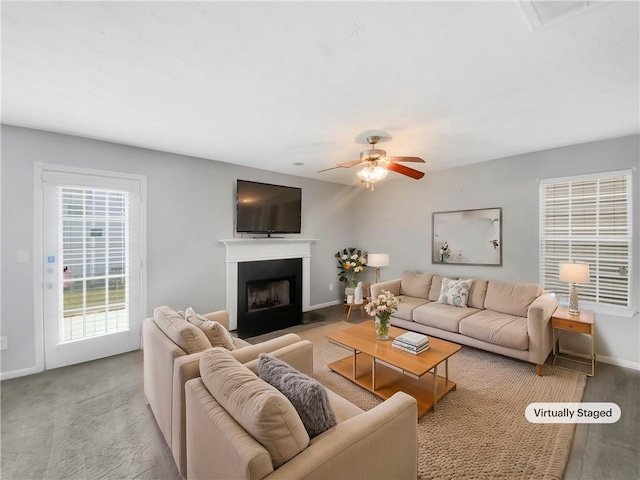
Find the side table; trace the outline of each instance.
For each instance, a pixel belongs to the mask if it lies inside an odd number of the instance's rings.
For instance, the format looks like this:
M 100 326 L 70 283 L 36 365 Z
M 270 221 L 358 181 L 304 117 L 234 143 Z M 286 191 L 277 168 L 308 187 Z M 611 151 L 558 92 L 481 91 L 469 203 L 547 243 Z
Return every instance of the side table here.
M 591 311 L 582 311 L 577 315 L 570 315 L 567 307 L 558 307 L 551 317 L 553 337 L 553 354 L 554 356 L 553 365 L 556 366 L 556 361 L 559 357 L 564 360 L 591 366 L 591 374 L 587 373 L 588 376 L 593 377 L 595 372 L 596 357 L 595 350 L 595 340 L 594 313 Z M 563 356 L 559 350 L 557 330 L 569 331 L 591 335 L 591 347 L 590 362 L 581 361 L 571 357 Z M 558 368 L 585 373 L 577 370 L 558 366 Z
M 359 304 L 353 303 L 345 303 L 346 314 L 347 314 L 346 320 L 348 323 L 353 309 L 355 308 L 359 308 L 361 310 L 361 314 L 364 321 L 365 317 L 365 302 Z

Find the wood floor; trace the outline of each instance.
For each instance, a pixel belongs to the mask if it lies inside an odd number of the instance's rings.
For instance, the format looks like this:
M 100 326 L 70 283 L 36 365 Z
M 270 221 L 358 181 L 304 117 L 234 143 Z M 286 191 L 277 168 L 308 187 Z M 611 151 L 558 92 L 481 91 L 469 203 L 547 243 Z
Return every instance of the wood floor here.
M 1 479 L 180 479 L 172 457 L 143 395 L 142 352 L 132 353 L 49 371 L 39 374 L 1 382 Z M 598 364 L 595 377 L 587 379 L 584 401 L 616 402 L 622 410 L 622 419 L 614 425 L 577 425 L 569 462 L 564 476 L 565 480 L 584 479 L 632 480 L 640 478 L 640 372 L 604 364 Z M 346 319 L 341 305 L 317 311 L 325 317 L 309 314 L 304 324 L 286 330 L 294 332 Z M 363 321 L 358 315 L 351 315 L 351 322 Z M 256 338 L 263 339 L 284 333 L 278 332 Z

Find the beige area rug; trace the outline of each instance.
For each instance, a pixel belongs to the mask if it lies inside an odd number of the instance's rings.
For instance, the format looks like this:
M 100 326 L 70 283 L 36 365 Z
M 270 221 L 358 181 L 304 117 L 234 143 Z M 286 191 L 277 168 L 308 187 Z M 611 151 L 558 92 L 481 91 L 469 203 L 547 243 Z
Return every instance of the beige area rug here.
M 466 347 L 449 359 L 449 377 L 457 383 L 457 388 L 442 399 L 435 412 L 429 412 L 418 422 L 418 471 L 421 479 L 561 479 L 566 465 L 574 433 L 574 424 L 530 424 L 525 417 L 525 408 L 531 402 L 581 402 L 587 376 L 545 365 L 545 376 L 538 377 L 532 364 Z M 325 337 L 326 333 L 349 327 L 346 321 L 299 332 L 302 338 L 312 341 L 314 345 L 314 376 L 327 387 L 365 410 L 371 409 L 381 402 L 379 398 L 355 385 L 327 368 L 326 364 L 350 354 L 346 349 L 330 343 Z

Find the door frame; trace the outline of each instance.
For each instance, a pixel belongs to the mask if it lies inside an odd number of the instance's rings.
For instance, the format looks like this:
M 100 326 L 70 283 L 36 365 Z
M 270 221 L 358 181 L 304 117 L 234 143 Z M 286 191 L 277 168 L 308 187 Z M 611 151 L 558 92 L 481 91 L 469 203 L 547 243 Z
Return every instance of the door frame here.
M 44 172 L 80 174 L 138 181 L 140 186 L 140 260 L 141 264 L 140 273 L 140 298 L 139 313 L 141 321 L 141 326 L 146 317 L 147 287 L 147 176 L 143 175 L 112 171 L 37 162 L 34 167 L 34 224 L 33 263 L 34 319 L 34 341 L 35 363 L 35 373 L 44 371 L 45 366 L 44 321 L 44 282 L 43 271 L 44 267 L 43 244 L 43 176 Z M 141 328 L 139 333 L 142 343 L 142 333 Z

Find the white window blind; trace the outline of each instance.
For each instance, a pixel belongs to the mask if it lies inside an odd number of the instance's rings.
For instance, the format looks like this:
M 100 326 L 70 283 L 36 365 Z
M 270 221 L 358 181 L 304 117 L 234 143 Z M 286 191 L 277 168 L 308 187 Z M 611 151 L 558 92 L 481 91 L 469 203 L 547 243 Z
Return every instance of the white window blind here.
M 631 249 L 631 172 L 611 172 L 595 175 L 541 181 L 540 194 L 540 277 L 544 288 L 563 296 L 568 296 L 569 284 L 558 280 L 559 264 L 571 261 L 584 262 L 590 264 L 590 283 L 578 285 L 580 300 L 603 304 L 629 307 Z
M 60 343 L 129 330 L 128 252 L 129 248 L 129 192 L 102 190 L 74 187 L 58 187 L 58 207 L 61 237 L 59 243 L 61 249 L 59 256 L 63 262 L 60 313 Z

